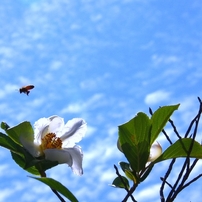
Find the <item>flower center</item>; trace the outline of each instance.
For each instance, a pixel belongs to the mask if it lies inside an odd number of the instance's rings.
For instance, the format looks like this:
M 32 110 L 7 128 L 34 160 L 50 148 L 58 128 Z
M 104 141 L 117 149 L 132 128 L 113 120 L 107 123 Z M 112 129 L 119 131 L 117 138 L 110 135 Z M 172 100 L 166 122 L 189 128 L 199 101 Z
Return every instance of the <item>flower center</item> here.
M 42 139 L 42 141 L 41 146 L 42 150 L 49 149 L 61 149 L 62 147 L 62 141 L 58 136 L 57 138 L 55 133 L 49 133 L 45 135 Z

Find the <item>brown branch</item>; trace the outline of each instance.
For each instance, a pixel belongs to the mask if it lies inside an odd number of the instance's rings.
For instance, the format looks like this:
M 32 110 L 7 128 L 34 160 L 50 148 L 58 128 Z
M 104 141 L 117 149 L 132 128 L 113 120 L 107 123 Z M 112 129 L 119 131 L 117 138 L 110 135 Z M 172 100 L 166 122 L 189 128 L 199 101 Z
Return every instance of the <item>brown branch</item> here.
M 198 161 L 198 159 L 195 159 L 190 166 L 190 157 L 193 147 L 194 143 L 197 133 L 199 121 L 201 116 L 202 108 L 202 103 L 199 97 L 198 99 L 200 103 L 200 106 L 197 114 L 191 122 L 184 136 L 184 138 L 190 137 L 192 140 L 190 145 L 188 149 L 185 148 L 185 145 L 181 141 L 182 146 L 186 152 L 187 154 L 186 158 L 180 172 L 176 181 L 172 187 L 172 185 L 167 183 L 166 178 L 163 178 L 163 181 L 162 186 L 160 190 L 161 201 L 164 202 L 165 202 L 165 200 L 163 194 L 163 188 L 166 183 L 170 188 L 171 186 L 171 190 L 166 200 L 167 202 L 171 201 L 175 201 L 174 200 L 181 191 L 192 183 L 194 182 L 201 177 L 202 177 L 202 174 L 199 175 L 187 183 L 186 182 L 192 171 Z M 174 131 L 179 139 L 180 141 L 181 137 L 178 133 L 174 124 L 171 120 L 170 122 L 171 124 L 174 130 Z M 193 134 L 189 135 L 192 129 L 194 125 L 194 129 Z
M 122 202 L 127 201 L 127 200 L 130 196 L 133 202 L 137 202 L 133 196 L 132 193 L 133 193 L 135 189 L 133 190 L 131 190 L 133 187 L 129 190 L 121 175 L 120 174 L 116 165 L 114 165 L 114 167 L 116 171 L 117 176 L 119 177 L 124 186 L 124 188 L 127 192 L 127 194 L 125 198 L 124 198 Z

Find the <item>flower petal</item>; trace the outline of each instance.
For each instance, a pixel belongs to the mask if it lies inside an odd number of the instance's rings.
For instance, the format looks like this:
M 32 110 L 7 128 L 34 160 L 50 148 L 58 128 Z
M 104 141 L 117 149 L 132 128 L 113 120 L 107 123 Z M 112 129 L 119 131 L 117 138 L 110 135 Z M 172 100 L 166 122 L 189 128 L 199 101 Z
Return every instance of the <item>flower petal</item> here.
M 150 151 L 150 155 L 148 161 L 151 162 L 157 159 L 162 153 L 162 148 L 158 142 L 156 143 L 155 143 L 151 146 Z
M 63 147 L 72 147 L 81 140 L 84 136 L 87 130 L 87 125 L 85 121 L 83 119 L 79 118 L 72 118 L 74 119 L 70 120 L 66 123 L 62 132 L 63 135 L 60 137 L 63 142 Z
M 39 157 L 41 154 L 39 149 L 39 145 L 35 144 L 32 140 L 31 142 L 30 139 L 28 139 L 26 135 L 21 135 L 20 137 L 20 141 L 23 146 L 31 155 L 35 157 Z
M 71 167 L 74 173 L 78 175 L 82 175 L 83 173 L 82 167 L 82 163 L 83 155 L 81 150 L 79 146 L 75 146 L 74 148 L 65 148 L 60 150 L 58 149 L 47 149 L 44 151 L 45 155 L 45 157 L 47 160 L 56 161 L 61 164 L 66 163 Z
M 57 115 L 53 115 L 48 118 L 51 122 L 55 117 L 60 117 Z
M 42 139 L 45 133 L 44 131 L 46 131 L 49 124 L 50 124 L 50 120 L 47 118 L 40 118 L 39 120 L 35 122 L 34 127 L 34 131 L 35 141 L 40 144 L 41 142 L 41 137 Z
M 72 164 L 72 157 L 70 153 L 69 152 L 62 149 L 46 149 L 45 151 L 44 149 L 45 157 L 48 160 L 54 161 L 58 161 L 59 164 L 67 163 L 71 168 Z
M 61 132 L 64 126 L 64 119 L 58 116 L 55 116 L 48 119 L 52 120 L 51 121 L 49 125 L 48 132 L 54 133 L 56 134 L 60 133 L 60 130 Z
M 72 148 L 66 148 L 62 149 L 68 151 L 71 155 L 73 160 L 72 165 L 71 167 L 73 172 L 78 175 L 82 175 L 83 173 L 82 165 L 83 155 L 83 154 L 81 149 L 82 148 L 77 145 L 76 145 Z

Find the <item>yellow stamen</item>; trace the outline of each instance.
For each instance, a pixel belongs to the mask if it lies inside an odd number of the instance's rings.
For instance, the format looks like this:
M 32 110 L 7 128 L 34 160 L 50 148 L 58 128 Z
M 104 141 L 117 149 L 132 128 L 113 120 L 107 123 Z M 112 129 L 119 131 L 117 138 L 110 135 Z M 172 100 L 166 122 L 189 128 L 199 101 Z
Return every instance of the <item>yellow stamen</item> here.
M 55 133 L 49 133 L 45 135 L 42 139 L 41 148 L 42 150 L 49 149 L 61 149 L 62 147 L 62 141 L 58 136 L 57 138 Z

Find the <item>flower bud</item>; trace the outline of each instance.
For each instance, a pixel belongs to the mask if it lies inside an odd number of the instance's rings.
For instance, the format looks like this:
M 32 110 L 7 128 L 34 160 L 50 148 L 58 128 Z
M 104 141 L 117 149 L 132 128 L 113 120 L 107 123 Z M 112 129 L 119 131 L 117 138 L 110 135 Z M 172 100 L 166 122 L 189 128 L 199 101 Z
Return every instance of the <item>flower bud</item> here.
M 162 149 L 161 145 L 157 142 L 153 144 L 150 149 L 150 155 L 148 161 L 148 162 L 152 162 L 156 160 L 162 153 Z

